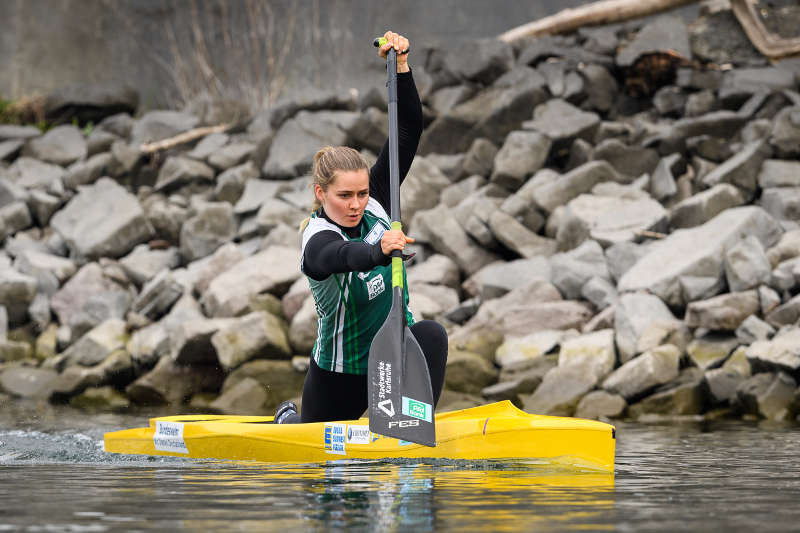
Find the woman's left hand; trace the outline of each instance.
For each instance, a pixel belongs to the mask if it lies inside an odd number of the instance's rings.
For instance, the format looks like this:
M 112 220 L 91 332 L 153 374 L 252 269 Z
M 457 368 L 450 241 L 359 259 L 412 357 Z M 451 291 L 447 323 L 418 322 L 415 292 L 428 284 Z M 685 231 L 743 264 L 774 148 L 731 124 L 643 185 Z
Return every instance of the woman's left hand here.
M 408 52 L 410 49 L 410 42 L 406 37 L 388 30 L 384 35 L 387 42 L 382 46 L 380 47 L 378 52 L 381 58 L 386 59 L 387 54 L 389 49 L 394 48 L 397 53 L 397 73 L 403 73 L 408 72 L 409 68 L 407 63 L 408 57 Z

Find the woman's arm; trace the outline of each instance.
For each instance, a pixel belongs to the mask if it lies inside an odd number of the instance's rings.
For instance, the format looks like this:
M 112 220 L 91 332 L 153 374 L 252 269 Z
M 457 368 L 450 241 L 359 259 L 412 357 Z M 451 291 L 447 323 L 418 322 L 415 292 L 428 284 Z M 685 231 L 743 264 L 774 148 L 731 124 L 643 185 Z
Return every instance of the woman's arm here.
M 310 238 L 304 249 L 303 260 L 303 272 L 314 280 L 322 280 L 335 273 L 358 272 L 368 271 L 379 265 L 388 265 L 391 258 L 383 253 L 380 241 L 372 245 L 365 242 L 353 242 L 343 240 L 341 236 L 333 231 L 321 231 Z

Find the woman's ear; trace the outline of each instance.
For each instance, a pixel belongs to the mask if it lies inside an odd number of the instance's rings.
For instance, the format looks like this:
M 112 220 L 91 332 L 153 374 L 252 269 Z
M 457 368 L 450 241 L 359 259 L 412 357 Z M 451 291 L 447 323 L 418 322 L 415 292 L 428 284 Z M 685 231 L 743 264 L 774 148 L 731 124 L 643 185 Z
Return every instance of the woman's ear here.
M 323 192 L 321 185 L 315 183 L 314 188 L 314 195 L 321 205 L 324 203 L 323 200 L 324 195 Z

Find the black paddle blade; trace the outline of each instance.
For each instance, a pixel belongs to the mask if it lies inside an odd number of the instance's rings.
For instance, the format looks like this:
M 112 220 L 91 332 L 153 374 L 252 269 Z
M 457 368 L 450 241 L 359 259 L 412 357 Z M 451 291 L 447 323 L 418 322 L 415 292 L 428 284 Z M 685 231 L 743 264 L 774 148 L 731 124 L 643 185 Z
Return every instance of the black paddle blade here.
M 368 366 L 369 426 L 372 432 L 402 440 L 435 447 L 435 437 L 433 396 L 427 363 L 421 348 L 403 319 L 402 299 L 395 298 L 388 317 L 374 338 L 370 350 Z

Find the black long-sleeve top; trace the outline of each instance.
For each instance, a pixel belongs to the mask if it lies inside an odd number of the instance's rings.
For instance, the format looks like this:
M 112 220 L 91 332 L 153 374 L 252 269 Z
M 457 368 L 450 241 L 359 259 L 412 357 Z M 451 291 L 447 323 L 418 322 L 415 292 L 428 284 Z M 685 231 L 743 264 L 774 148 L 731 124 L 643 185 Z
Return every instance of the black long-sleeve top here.
M 383 254 L 380 241 L 372 245 L 365 242 L 352 242 L 343 240 L 340 235 L 333 231 L 321 231 L 313 236 L 306 245 L 303 257 L 303 272 L 315 280 L 323 280 L 333 273 L 358 272 L 368 271 L 376 266 L 389 264 L 391 257 Z M 411 72 L 397 74 L 398 96 L 398 148 L 400 179 L 401 185 L 407 174 L 417 150 L 423 127 L 422 107 Z M 390 191 L 389 146 L 387 139 L 375 163 L 369 171 L 369 195 L 380 203 L 387 213 L 390 213 Z M 360 235 L 362 221 L 356 226 L 349 228 L 338 225 L 326 215 L 324 209 L 320 209 L 320 215 L 333 224 L 337 225 L 347 236 L 356 237 Z

